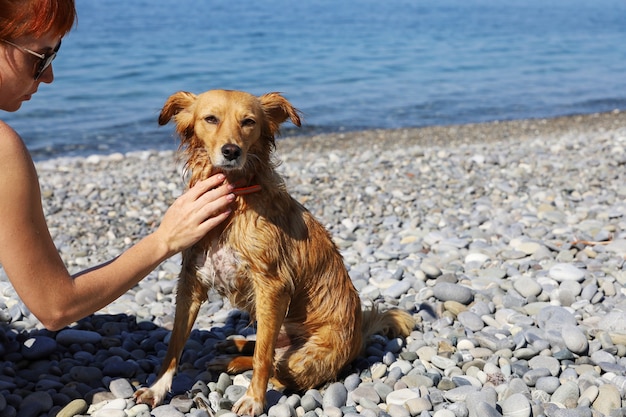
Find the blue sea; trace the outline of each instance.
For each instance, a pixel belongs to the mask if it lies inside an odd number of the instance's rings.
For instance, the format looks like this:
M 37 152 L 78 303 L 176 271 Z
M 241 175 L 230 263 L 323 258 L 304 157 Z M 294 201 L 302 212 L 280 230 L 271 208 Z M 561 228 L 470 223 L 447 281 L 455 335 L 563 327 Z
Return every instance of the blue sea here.
M 279 90 L 305 115 L 301 130 L 287 124 L 282 136 L 378 128 L 418 127 L 602 112 L 626 108 L 626 0 L 534 0 L 514 1 L 492 0 L 272 0 L 254 1 L 206 0 L 77 0 L 78 25 L 66 38 L 54 66 L 55 83 L 41 85 L 39 92 L 17 112 L 0 115 L 20 132 L 36 159 L 149 149 L 176 149 L 172 126 L 158 127 L 156 120 L 161 107 L 169 95 L 182 89 L 196 93 L 216 88 L 245 90 L 258 95 Z

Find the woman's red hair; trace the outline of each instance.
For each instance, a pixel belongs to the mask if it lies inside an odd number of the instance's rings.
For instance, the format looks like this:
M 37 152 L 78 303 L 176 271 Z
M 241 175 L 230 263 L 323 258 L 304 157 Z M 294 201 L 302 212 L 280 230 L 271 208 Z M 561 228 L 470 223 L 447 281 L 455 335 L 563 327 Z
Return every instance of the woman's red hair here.
M 13 40 L 25 36 L 30 36 L 38 38 L 45 34 L 49 34 L 62 37 L 68 33 L 76 22 L 76 12 L 74 0 L 0 0 L 0 38 L 4 39 Z

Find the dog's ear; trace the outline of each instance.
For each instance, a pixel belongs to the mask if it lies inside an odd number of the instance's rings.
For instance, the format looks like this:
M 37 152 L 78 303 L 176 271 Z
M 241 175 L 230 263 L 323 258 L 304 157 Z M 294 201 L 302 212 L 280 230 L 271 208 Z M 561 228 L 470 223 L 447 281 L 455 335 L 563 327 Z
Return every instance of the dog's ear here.
M 160 113 L 158 121 L 159 125 L 165 125 L 170 121 L 172 117 L 179 114 L 183 110 L 187 108 L 195 102 L 196 98 L 195 94 L 183 91 L 180 91 L 170 96 L 165 103 Z
M 197 97 L 195 94 L 183 91 L 179 91 L 168 98 L 161 111 L 158 121 L 159 125 L 166 125 L 174 116 L 176 123 L 176 130 L 180 136 L 183 142 L 187 139 L 193 136 L 193 114 L 190 108 L 195 102 Z
M 274 92 L 263 95 L 259 98 L 264 111 L 267 116 L 272 134 L 277 132 L 280 124 L 284 122 L 289 118 L 293 124 L 299 127 L 301 126 L 300 113 L 293 105 L 279 93 Z

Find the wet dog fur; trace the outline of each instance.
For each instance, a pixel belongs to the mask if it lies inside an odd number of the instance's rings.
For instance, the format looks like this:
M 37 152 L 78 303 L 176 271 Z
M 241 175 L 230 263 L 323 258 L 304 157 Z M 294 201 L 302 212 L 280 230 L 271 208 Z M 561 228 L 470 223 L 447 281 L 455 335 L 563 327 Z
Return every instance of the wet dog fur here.
M 279 93 L 270 93 L 257 97 L 241 91 L 213 90 L 197 95 L 187 92 L 178 92 L 169 97 L 160 113 L 159 122 L 162 126 L 174 118 L 191 184 L 220 171 L 240 189 L 254 192 L 243 192 L 236 199 L 231 217 L 184 253 L 177 292 L 175 321 L 167 353 L 157 380 L 151 387 L 138 390 L 135 396 L 138 401 L 155 406 L 162 402 L 169 390 L 182 352 L 201 306 L 211 288 L 226 297 L 234 307 L 247 311 L 258 326 L 252 356 L 219 357 L 209 367 L 235 373 L 253 369 L 252 381 L 244 396 L 236 402 L 232 410 L 241 415 L 258 415 L 264 412 L 266 390 L 270 379 L 275 386 L 301 390 L 317 387 L 336 378 L 342 369 L 361 353 L 368 337 L 376 333 L 384 333 L 391 337 L 408 335 L 414 326 L 412 315 L 399 310 L 380 312 L 376 309 L 362 310 L 359 296 L 352 283 L 339 252 L 326 229 L 299 203 L 290 196 L 273 160 L 276 136 L 282 123 L 288 120 L 300 127 L 300 113 Z

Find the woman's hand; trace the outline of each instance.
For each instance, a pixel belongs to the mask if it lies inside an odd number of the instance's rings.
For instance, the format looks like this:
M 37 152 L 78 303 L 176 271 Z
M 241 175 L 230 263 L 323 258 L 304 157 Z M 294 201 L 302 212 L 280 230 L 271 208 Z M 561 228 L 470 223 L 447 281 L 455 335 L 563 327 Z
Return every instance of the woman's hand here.
M 217 174 L 198 182 L 175 201 L 166 212 L 159 227 L 155 233 L 162 242 L 167 246 L 170 256 L 181 251 L 197 242 L 216 226 L 227 218 L 231 212 L 229 205 L 235 198 L 232 185 L 224 184 L 225 178 L 223 174 Z

